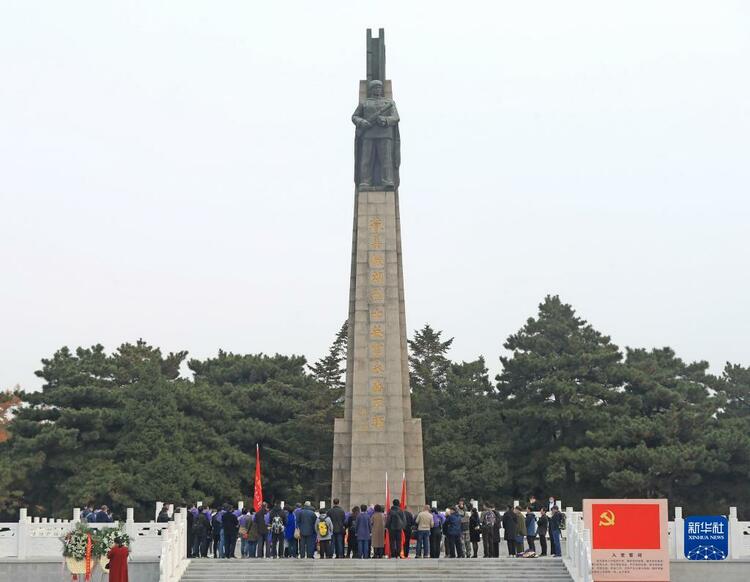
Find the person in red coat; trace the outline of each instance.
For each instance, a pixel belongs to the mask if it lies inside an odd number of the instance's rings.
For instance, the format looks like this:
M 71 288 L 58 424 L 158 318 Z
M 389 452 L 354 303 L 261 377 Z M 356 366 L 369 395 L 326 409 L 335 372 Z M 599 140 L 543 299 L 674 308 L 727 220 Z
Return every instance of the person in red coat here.
M 116 540 L 116 545 L 114 546 L 108 551 L 107 556 L 110 560 L 108 569 L 109 573 L 109 582 L 128 582 L 128 566 L 127 562 L 129 553 L 129 549 L 122 544 L 122 540 Z

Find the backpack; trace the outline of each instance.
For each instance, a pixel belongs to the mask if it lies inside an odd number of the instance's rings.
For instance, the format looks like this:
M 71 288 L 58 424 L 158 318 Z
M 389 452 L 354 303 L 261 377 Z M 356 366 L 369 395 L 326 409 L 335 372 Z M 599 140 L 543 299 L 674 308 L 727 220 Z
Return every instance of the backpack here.
M 566 529 L 566 516 L 564 513 L 560 512 L 560 517 L 561 515 L 560 522 L 560 529 L 562 530 Z
M 406 522 L 405 517 L 402 511 L 400 510 L 390 513 L 390 530 L 404 530 L 406 526 Z
M 482 515 L 482 519 L 481 524 L 485 527 L 494 527 L 495 523 L 495 519 L 496 517 L 493 511 L 485 511 Z
M 272 518 L 271 529 L 272 534 L 280 534 L 284 532 L 284 526 L 283 521 L 280 516 L 277 515 Z
M 326 521 L 324 520 L 318 522 L 318 532 L 321 538 L 322 537 L 326 537 L 328 534 L 328 526 Z

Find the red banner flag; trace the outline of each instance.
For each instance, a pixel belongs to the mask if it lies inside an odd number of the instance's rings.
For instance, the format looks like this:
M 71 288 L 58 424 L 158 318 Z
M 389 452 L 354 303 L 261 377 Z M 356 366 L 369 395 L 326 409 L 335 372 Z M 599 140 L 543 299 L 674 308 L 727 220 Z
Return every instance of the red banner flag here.
M 402 511 L 407 511 L 407 489 L 405 475 L 405 471 L 402 476 L 402 481 L 401 498 L 400 502 Z M 405 556 L 405 550 L 406 538 L 405 533 L 406 532 L 402 531 L 401 556 L 403 559 Z
M 661 528 L 659 504 L 621 504 L 593 503 L 592 508 L 592 549 L 615 549 L 619 550 L 638 549 L 660 549 L 661 539 Z
M 87 582 L 91 580 L 92 560 L 92 538 L 91 533 L 87 533 L 87 539 L 85 557 L 85 579 Z
M 255 512 L 259 511 L 262 505 L 263 501 L 261 478 L 261 471 L 259 451 L 259 445 L 256 443 L 256 463 L 255 472 L 254 493 L 253 504 Z
M 387 471 L 385 475 L 386 481 L 386 492 L 385 511 L 387 512 L 390 508 L 391 503 L 390 498 L 390 492 L 388 480 L 388 476 Z M 388 528 L 385 531 L 384 546 L 385 544 L 385 552 L 387 557 L 390 558 L 390 548 Z

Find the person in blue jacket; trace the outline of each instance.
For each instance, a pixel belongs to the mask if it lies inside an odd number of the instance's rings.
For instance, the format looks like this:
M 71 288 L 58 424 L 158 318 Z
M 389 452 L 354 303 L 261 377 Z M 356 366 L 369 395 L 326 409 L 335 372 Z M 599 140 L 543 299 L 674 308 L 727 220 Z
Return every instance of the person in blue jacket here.
M 297 558 L 298 554 L 298 541 L 295 537 L 296 523 L 295 511 L 288 511 L 287 520 L 285 528 L 286 550 L 288 553 L 288 557 Z
M 461 536 L 462 536 L 461 517 L 458 512 L 458 508 L 456 507 L 451 510 L 449 514 L 446 515 L 446 530 L 447 538 L 446 543 L 450 558 L 454 558 L 456 557 L 463 558 L 464 556 L 463 546 Z

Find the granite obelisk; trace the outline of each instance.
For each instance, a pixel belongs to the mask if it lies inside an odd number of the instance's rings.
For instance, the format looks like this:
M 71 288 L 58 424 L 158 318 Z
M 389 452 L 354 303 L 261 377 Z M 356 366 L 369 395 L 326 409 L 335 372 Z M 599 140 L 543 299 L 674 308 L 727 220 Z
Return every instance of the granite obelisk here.
M 391 492 L 401 491 L 402 476 L 406 476 L 409 506 L 425 503 L 425 490 L 421 420 L 412 418 L 406 331 L 399 206 L 400 120 L 392 94 L 391 81 L 385 79 L 385 49 L 383 28 L 375 39 L 367 29 L 367 78 L 359 83 L 359 104 L 351 119 L 356 126 L 355 149 L 355 196 L 350 291 L 348 350 L 344 418 L 335 419 L 332 488 L 332 497 L 340 499 L 342 506 L 348 508 L 355 504 L 385 503 L 387 472 Z

